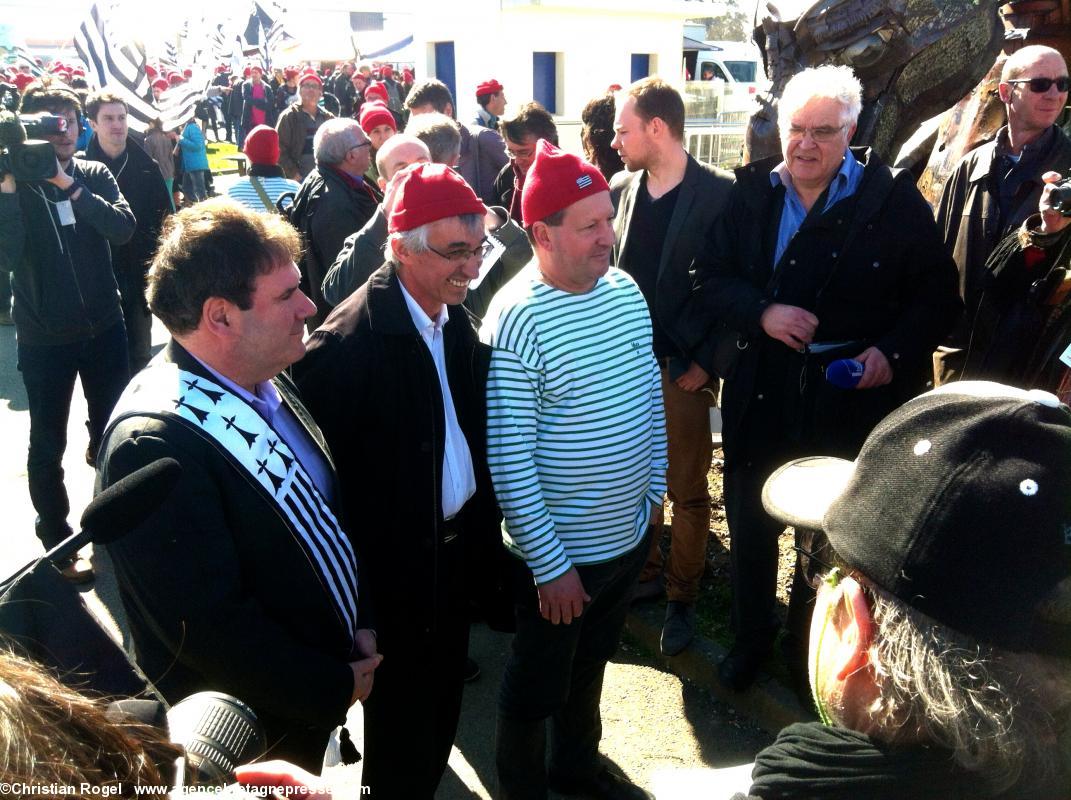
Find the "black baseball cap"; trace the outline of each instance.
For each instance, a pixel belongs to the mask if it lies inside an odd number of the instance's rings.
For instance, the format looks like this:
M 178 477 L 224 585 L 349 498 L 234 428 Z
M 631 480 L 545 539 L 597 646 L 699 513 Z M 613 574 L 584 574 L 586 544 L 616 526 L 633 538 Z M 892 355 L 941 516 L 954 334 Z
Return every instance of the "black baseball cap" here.
M 917 397 L 891 413 L 871 433 L 854 462 L 825 457 L 798 459 L 777 469 L 763 486 L 763 503 L 770 514 L 788 525 L 824 530 L 840 560 L 874 584 L 937 621 L 979 642 L 1013 650 L 1071 656 L 1071 410 L 1048 391 L 1024 390 L 989 382 L 963 381 L 949 384 Z

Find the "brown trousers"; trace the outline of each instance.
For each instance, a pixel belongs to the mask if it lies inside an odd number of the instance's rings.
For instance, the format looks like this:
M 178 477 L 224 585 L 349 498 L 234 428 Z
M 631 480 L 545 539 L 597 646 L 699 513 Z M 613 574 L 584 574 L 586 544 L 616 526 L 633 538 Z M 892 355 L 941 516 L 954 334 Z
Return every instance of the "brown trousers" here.
M 650 522 L 656 533 L 652 540 L 648 560 L 641 575 L 641 581 L 653 580 L 664 570 L 668 599 L 693 604 L 698 599 L 699 583 L 704 571 L 711 513 L 710 496 L 707 484 L 707 474 L 711 466 L 712 448 L 709 412 L 716 399 L 716 383 L 712 382 L 713 391 L 686 392 L 678 387 L 669 377 L 667 368 L 663 365 L 661 370 L 668 443 L 668 494 L 672 507 L 670 555 L 664 564 L 659 544 L 664 515 L 661 507 L 655 509 Z

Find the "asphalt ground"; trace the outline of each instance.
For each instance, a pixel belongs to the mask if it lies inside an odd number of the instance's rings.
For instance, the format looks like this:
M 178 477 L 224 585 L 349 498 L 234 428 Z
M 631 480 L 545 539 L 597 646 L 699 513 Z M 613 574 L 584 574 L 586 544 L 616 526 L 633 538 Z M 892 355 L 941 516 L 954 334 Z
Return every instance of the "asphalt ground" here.
M 679 656 L 667 660 L 658 655 L 657 640 L 662 609 L 648 606 L 632 613 L 623 645 L 608 667 L 602 701 L 604 732 L 601 752 L 620 770 L 661 798 L 726 797 L 748 786 L 748 768 L 728 769 L 748 764 L 781 725 L 806 714 L 786 691 L 767 679 L 746 695 L 733 695 L 718 685 L 713 668 L 722 652 L 711 642 L 699 641 Z M 25 465 L 29 426 L 25 393 L 17 369 L 14 327 L 0 327 L 0 481 L 5 537 L 0 553 L 0 577 L 43 553 L 33 531 L 34 514 L 27 491 Z M 493 734 L 498 683 L 509 651 L 510 637 L 475 624 L 469 654 L 482 666 L 481 678 L 466 686 L 461 722 L 448 769 L 436 797 L 446 800 L 492 797 L 493 787 Z M 94 473 L 82 458 L 87 445 L 85 401 L 76 385 L 68 429 L 68 444 L 64 464 L 72 508 L 70 520 L 74 526 L 92 495 Z M 121 609 L 106 553 L 92 555 L 98 578 L 81 597 L 117 640 L 125 638 Z M 360 767 L 330 767 L 324 774 L 340 789 L 355 789 Z M 360 750 L 360 705 L 351 710 L 348 726 Z M 166 332 L 158 322 L 154 329 L 154 349 L 166 342 Z M 217 191 L 222 191 L 231 179 L 217 176 Z

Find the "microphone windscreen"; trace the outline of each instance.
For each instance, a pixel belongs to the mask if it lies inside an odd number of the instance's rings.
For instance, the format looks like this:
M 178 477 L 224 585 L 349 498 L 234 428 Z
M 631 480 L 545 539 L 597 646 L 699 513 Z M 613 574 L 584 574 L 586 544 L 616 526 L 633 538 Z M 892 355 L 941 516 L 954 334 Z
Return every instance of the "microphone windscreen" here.
M 119 480 L 96 496 L 86 508 L 81 518 L 81 528 L 91 534 L 90 541 L 100 544 L 106 544 L 120 538 L 141 524 L 165 501 L 178 482 L 183 467 L 173 458 L 163 458 L 152 462 Z

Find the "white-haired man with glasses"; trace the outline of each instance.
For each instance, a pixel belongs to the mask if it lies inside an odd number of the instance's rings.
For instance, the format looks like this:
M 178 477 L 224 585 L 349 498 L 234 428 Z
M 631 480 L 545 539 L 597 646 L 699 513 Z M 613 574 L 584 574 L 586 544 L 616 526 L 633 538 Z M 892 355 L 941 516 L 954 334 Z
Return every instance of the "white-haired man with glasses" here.
M 465 181 L 445 164 L 417 163 L 395 175 L 395 196 L 388 222 L 387 263 L 335 308 L 309 340 L 307 356 L 293 368 L 295 377 L 335 456 L 344 515 L 351 520 L 355 547 L 362 560 L 362 591 L 373 605 L 379 646 L 386 672 L 376 674 L 376 691 L 383 701 L 364 707 L 363 780 L 373 797 L 431 799 L 445 769 L 458 722 L 469 629 L 470 600 L 475 600 L 492 624 L 500 617 L 492 603 L 502 542 L 486 459 L 486 379 L 491 349 L 479 342 L 463 302 L 488 248 L 484 226 L 485 207 Z
M 1071 140 L 1055 122 L 1066 106 L 1071 82 L 1063 55 L 1049 46 L 1031 45 L 1014 52 L 1003 64 L 998 91 L 1007 113 L 1007 124 L 998 130 L 994 138 L 965 155 L 946 182 L 936 214 L 946 247 L 955 260 L 959 271 L 959 287 L 967 312 L 934 356 L 934 376 L 939 384 L 961 377 L 968 354 L 971 328 L 985 282 L 985 263 L 999 242 L 1037 211 L 1044 184 L 1041 176 L 1050 171 L 1071 175 Z
M 848 149 L 861 107 L 861 86 L 848 67 L 825 66 L 801 72 L 788 83 L 780 101 L 779 122 L 784 161 L 772 158 L 740 168 L 725 211 L 712 227 L 708 246 L 695 261 L 696 287 L 681 324 L 682 335 L 715 355 L 703 368 L 724 378 L 723 401 L 726 513 L 731 539 L 733 649 L 718 669 L 723 683 L 741 692 L 753 682 L 781 624 L 774 610 L 779 536 L 785 528 L 764 513 L 759 497 L 763 481 L 777 465 L 801 451 L 853 457 L 869 431 L 886 413 L 925 387 L 933 347 L 950 329 L 960 311 L 954 263 L 944 250 L 930 210 L 908 173 L 889 169 L 871 151 Z M 799 579 L 794 587 L 785 640 L 785 656 L 802 684 L 809 596 Z M 841 359 L 852 359 L 861 375 L 853 388 L 839 388 L 825 379 L 827 366 Z

